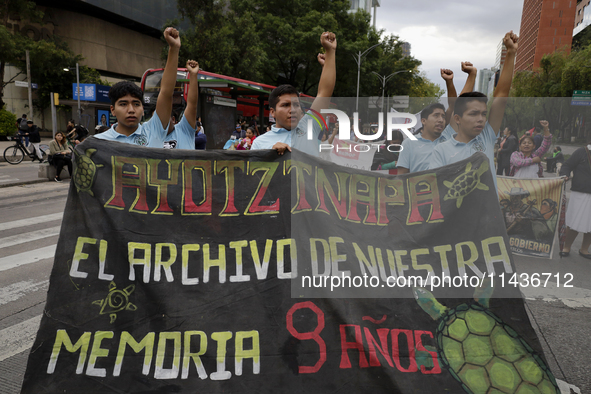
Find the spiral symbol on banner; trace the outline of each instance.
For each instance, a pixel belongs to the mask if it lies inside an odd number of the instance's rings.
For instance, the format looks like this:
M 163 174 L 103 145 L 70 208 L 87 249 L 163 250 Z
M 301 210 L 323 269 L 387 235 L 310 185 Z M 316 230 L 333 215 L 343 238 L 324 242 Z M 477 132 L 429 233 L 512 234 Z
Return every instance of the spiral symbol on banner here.
M 117 317 L 117 313 L 125 310 L 132 311 L 138 310 L 137 308 L 133 303 L 129 302 L 129 297 L 135 289 L 135 285 L 131 285 L 122 290 L 117 289 L 115 283 L 111 282 L 109 285 L 109 292 L 104 299 L 94 301 L 92 305 L 99 305 L 101 308 L 99 315 L 109 314 L 110 318 L 110 323 L 113 323 Z

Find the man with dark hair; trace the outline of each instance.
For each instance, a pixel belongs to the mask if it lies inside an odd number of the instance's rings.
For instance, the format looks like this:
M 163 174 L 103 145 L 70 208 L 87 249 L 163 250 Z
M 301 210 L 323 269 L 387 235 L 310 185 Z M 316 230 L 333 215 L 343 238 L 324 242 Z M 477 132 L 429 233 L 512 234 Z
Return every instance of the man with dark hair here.
M 26 135 L 29 139 L 31 145 L 32 145 L 34 153 L 36 153 L 37 158 L 42 164 L 43 159 L 39 144 L 41 140 L 38 127 L 33 124 L 35 123 L 31 120 L 27 121 L 28 130 Z
M 72 141 L 77 144 L 83 141 L 87 137 L 89 133 L 87 129 L 83 126 L 77 125 L 73 119 L 70 119 L 68 122 L 67 129 L 68 133 L 66 136 L 68 140 Z
M 168 57 L 161 83 L 161 89 L 158 95 L 155 113 L 147 123 L 139 124 L 143 114 L 143 91 L 133 82 L 123 81 L 116 84 L 109 90 L 109 97 L 111 101 L 111 113 L 117 118 L 117 122 L 108 130 L 96 136 L 96 138 L 144 146 L 162 148 L 166 136 L 172 110 L 172 98 L 176 81 L 179 51 L 181 44 L 177 29 L 170 27 L 164 31 L 164 36 L 169 47 Z
M 454 110 L 457 93 L 453 81 L 454 75 L 452 70 L 448 69 L 440 69 L 441 77 L 445 80 L 448 94 L 448 101 L 449 107 L 447 111 L 443 105 L 439 103 L 432 104 L 421 111 L 421 133 L 417 137 L 417 141 L 406 139 L 402 144 L 403 148 L 400 154 L 398 165 L 398 174 L 402 174 L 416 172 L 429 169 L 432 151 L 437 145 L 450 139 L 456 132 L 449 123 L 450 117 Z M 461 70 L 469 75 L 461 93 L 473 91 L 476 77 L 476 68 L 469 62 L 461 62 Z
M 402 143 L 402 150 L 399 155 L 399 159 L 397 164 L 398 174 L 412 173 L 428 169 L 432 150 L 439 143 L 446 141 L 447 137 L 441 134 L 446 127 L 445 122 L 446 113 L 445 108 L 441 103 L 436 103 L 430 105 L 421 111 L 421 119 L 422 127 L 420 135 L 417 135 L 417 141 L 406 138 Z
M 23 138 L 24 136 L 24 144 L 27 148 L 29 145 L 29 138 L 25 135 L 28 131 L 27 119 L 27 115 L 23 114 L 21 118 L 17 119 L 17 126 L 18 130 L 19 138 L 21 138 L 21 143 Z
M 164 145 L 165 148 L 187 149 L 195 149 L 196 128 L 197 120 L 197 108 L 199 91 L 198 84 L 198 79 L 199 63 L 193 60 L 187 60 L 186 67 L 190 76 L 189 89 L 187 97 L 187 105 L 180 121 L 177 114 L 173 111 L 171 122 L 171 127 L 165 140 Z
M 270 115 L 275 118 L 276 123 L 270 131 L 256 138 L 251 149 L 276 149 L 281 156 L 287 150 L 291 151 L 292 146 L 297 149 L 313 155 L 319 156 L 319 142 L 318 137 L 322 129 L 316 122 L 312 122 L 313 132 L 312 138 L 308 139 L 307 127 L 311 114 L 304 115 L 300 104 L 298 91 L 292 85 L 281 85 L 272 91 L 269 98 Z M 311 107 L 312 111 L 318 112 L 322 109 L 328 108 L 336 80 L 335 54 L 337 43 L 335 35 L 329 32 L 325 32 L 319 37 L 326 54 L 318 54 L 318 61 L 323 67 L 318 87 L 318 93 Z
M 513 76 L 515 57 L 518 45 L 518 37 L 511 31 L 506 34 L 503 40 L 507 53 L 505 65 L 500 76 L 498 84 L 493 94 L 494 100 L 489 114 L 487 108 L 487 97 L 483 94 L 478 92 L 462 93 L 455 103 L 454 114 L 451 123 L 458 133 L 444 143 L 440 144 L 433 150 L 430 168 L 436 168 L 463 160 L 478 152 L 482 152 L 486 154 L 489 160 L 489 169 L 494 170 L 494 146 L 497 139 L 504 114 Z M 493 178 L 496 186 L 496 177 Z
M 207 137 L 204 132 L 201 122 L 197 121 L 196 124 L 196 129 L 194 145 L 196 150 L 206 150 Z

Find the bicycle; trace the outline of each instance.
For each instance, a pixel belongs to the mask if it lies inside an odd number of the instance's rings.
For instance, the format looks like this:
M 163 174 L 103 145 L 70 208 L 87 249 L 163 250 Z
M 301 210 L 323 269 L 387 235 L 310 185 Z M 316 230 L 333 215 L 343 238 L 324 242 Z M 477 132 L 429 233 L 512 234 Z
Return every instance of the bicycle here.
M 15 165 L 21 163 L 24 159 L 25 155 L 34 160 L 38 158 L 37 157 L 34 146 L 33 147 L 33 153 L 29 152 L 27 148 L 23 144 L 21 139 L 17 136 L 10 136 L 9 139 L 15 142 L 15 145 L 10 146 L 6 148 L 3 154 L 4 160 L 10 164 Z M 43 162 L 47 160 L 47 155 L 49 151 L 49 146 L 45 144 L 40 144 L 39 146 L 41 153 Z

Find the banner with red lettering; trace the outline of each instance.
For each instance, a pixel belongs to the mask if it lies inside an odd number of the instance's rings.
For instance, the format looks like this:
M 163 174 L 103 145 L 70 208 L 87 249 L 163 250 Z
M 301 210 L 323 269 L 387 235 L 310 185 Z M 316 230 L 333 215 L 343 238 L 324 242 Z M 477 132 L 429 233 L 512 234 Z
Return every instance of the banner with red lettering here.
M 556 234 L 565 233 L 564 218 L 565 211 L 564 184 L 564 178 L 547 178 L 525 179 L 497 176 L 497 181 L 499 196 L 499 201 L 508 235 L 511 251 L 515 254 L 552 259 L 555 244 Z
M 280 156 L 274 151 L 193 151 L 150 149 L 90 138 L 76 147 L 74 173 L 51 276 L 46 308 L 29 359 L 22 392 L 145 393 L 332 393 L 342 391 L 357 393 L 516 392 L 527 389 L 533 392 L 558 393 L 514 281 L 515 271 L 487 157 L 481 154 L 441 169 L 396 177 L 343 167 L 297 152 Z

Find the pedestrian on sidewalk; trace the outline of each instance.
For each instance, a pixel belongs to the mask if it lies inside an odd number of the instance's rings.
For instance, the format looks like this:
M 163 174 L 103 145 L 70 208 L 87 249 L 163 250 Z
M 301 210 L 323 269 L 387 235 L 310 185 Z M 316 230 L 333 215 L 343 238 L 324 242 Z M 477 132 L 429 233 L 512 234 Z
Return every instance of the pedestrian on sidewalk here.
M 578 252 L 583 258 L 591 259 L 591 255 L 589 248 L 591 244 L 591 140 L 586 147 L 578 149 L 563 164 L 560 172 L 560 176 L 566 176 L 567 181 L 571 176 L 571 170 L 573 173 L 570 198 L 568 204 L 566 215 L 566 219 L 567 231 L 565 244 L 559 255 L 563 257 L 569 256 L 572 244 L 580 232 L 584 233 L 582 245 Z
M 25 134 L 28 138 L 33 148 L 32 148 L 38 159 L 41 164 L 43 161 L 43 157 L 40 149 L 39 144 L 41 140 L 38 127 L 34 124 L 32 120 L 27 121 L 28 130 L 26 134 Z
M 52 159 L 52 163 L 56 169 L 56 177 L 53 179 L 57 182 L 62 182 L 60 175 L 62 170 L 64 166 L 67 166 L 70 177 L 72 176 L 72 168 L 71 151 L 68 149 L 66 137 L 64 133 L 60 131 L 58 131 L 55 136 L 55 139 L 50 142 L 50 154 Z
M 17 120 L 18 133 L 19 137 L 20 138 L 22 143 L 27 147 L 29 146 L 29 138 L 25 135 L 28 131 L 27 120 L 27 115 L 23 113 L 22 117 Z M 23 140 L 23 136 L 24 138 L 24 143 Z

